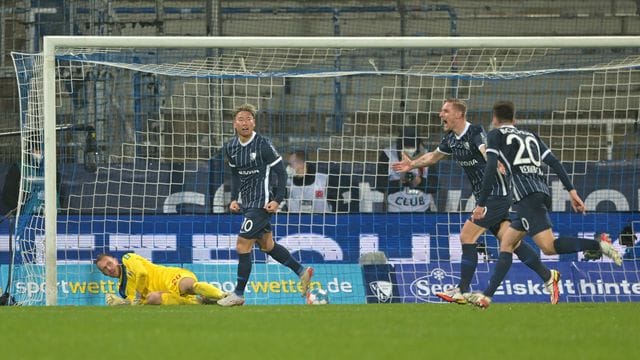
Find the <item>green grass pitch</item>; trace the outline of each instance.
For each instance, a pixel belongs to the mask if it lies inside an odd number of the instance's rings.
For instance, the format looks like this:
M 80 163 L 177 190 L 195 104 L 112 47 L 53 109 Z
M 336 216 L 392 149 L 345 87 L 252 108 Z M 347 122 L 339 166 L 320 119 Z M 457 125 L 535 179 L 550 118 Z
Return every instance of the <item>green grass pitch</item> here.
M 163 307 L 141 306 L 97 307 L 0 307 L 0 356 L 4 359 L 314 359 L 432 359 L 436 357 L 459 359 L 470 357 L 478 359 L 640 359 L 640 303 L 562 303 L 554 306 L 547 304 L 494 304 L 487 310 L 452 304 L 411 304 L 288 306 L 248 306 L 232 308 L 213 306 L 185 306 Z

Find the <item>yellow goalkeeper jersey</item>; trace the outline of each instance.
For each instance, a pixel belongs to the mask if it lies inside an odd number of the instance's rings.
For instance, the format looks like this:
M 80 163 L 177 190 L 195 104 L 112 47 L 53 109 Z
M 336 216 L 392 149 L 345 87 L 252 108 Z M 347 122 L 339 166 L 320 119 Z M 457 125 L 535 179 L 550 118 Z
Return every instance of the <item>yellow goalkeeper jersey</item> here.
M 147 259 L 139 255 L 133 253 L 129 253 L 122 256 L 121 263 L 122 270 L 119 280 L 119 292 L 122 297 L 132 300 L 136 298 L 137 293 L 141 299 L 145 299 L 148 293 L 157 291 L 170 292 L 180 296 L 178 284 L 181 279 L 185 277 L 192 278 L 197 281 L 196 276 L 190 271 L 182 268 L 162 266 L 154 264 Z

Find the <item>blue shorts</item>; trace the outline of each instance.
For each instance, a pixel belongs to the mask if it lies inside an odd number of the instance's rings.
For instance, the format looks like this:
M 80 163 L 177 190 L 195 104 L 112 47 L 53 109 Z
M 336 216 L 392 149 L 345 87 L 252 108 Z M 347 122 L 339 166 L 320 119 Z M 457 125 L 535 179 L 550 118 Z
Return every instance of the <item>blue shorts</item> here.
M 549 214 L 549 209 L 551 206 L 551 198 L 543 193 L 537 192 L 527 196 L 513 205 L 513 208 L 516 213 L 516 219 L 512 222 L 511 227 L 517 230 L 527 232 L 529 236 L 533 236 L 547 229 L 552 228 L 552 223 Z
M 482 220 L 473 220 L 475 224 L 491 231 L 495 235 L 497 235 L 500 225 L 504 221 L 509 221 L 509 210 L 511 205 L 511 201 L 510 197 L 494 196 L 489 196 L 486 203 L 487 212 Z
M 240 236 L 246 239 L 262 239 L 263 234 L 271 232 L 271 214 L 265 210 L 260 208 L 251 208 L 244 211 L 244 216 L 239 235 Z

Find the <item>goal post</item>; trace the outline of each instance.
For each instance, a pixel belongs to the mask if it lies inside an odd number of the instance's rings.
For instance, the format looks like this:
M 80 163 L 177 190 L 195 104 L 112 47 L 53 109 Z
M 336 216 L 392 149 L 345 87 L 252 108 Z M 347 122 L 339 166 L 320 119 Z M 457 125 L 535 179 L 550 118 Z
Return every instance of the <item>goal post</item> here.
M 38 119 L 33 123 L 44 148 L 44 224 L 35 224 L 44 236 L 44 260 L 32 271 L 44 266 L 45 304 L 56 305 L 61 298 L 59 266 L 67 252 L 55 242 L 60 234 L 58 214 L 80 224 L 93 215 L 99 224 L 87 225 L 97 233 L 90 248 L 137 250 L 156 246 L 180 253 L 180 231 L 170 240 L 144 239 L 146 223 L 136 215 L 156 212 L 143 201 L 142 208 L 113 209 L 114 219 L 96 207 L 113 205 L 108 198 L 117 196 L 122 204 L 137 196 L 136 186 L 157 188 L 156 200 L 171 209 L 174 203 L 210 203 L 193 191 L 170 192 L 176 175 L 167 175 L 170 182 L 136 183 L 138 160 L 164 174 L 162 163 L 179 163 L 182 170 L 217 161 L 211 153 L 203 154 L 205 146 L 218 147 L 231 136 L 229 112 L 244 101 L 267 108 L 258 121 L 271 122 L 265 128 L 286 162 L 288 153 L 302 146 L 323 171 L 337 174 L 338 202 L 359 201 L 356 208 L 299 214 L 284 211 L 275 221 L 285 244 L 301 253 L 322 243 L 322 259 L 329 264 L 352 264 L 359 256 L 380 251 L 386 255 L 401 294 L 413 294 L 417 282 L 443 268 L 424 265 L 441 262 L 448 276 L 456 277 L 459 228 L 474 202 L 468 200 L 468 186 L 456 166 L 445 162 L 438 169 L 437 211 L 387 216 L 386 195 L 377 190 L 368 163 L 376 163 L 378 152 L 394 143 L 398 128 L 415 127 L 427 152 L 434 149 L 442 135 L 438 114 L 443 99 L 457 96 L 476 106 L 469 120 L 490 129 L 489 104 L 496 99 L 514 99 L 523 120 L 519 123 L 538 131 L 568 169 L 579 191 L 595 166 L 630 164 L 639 144 L 631 138 L 639 117 L 640 55 L 640 37 L 285 37 L 90 37 L 44 36 L 41 72 L 41 100 L 38 92 L 20 94 L 28 108 L 21 112 Z M 100 118 L 99 148 L 121 148 L 117 151 L 104 150 L 93 185 L 87 184 L 67 201 L 59 200 L 60 126 L 69 118 L 86 127 L 83 116 Z M 637 185 L 638 164 L 600 171 L 614 183 L 607 191 L 587 198 L 596 210 L 603 198 L 613 201 L 626 194 L 636 198 L 626 199 L 627 209 L 606 210 L 601 218 L 557 215 L 564 231 L 588 235 L 600 231 L 604 223 L 614 220 L 616 228 L 637 222 L 639 192 L 622 179 L 631 176 Z M 233 252 L 233 240 L 223 217 L 215 229 L 200 229 L 203 219 L 196 216 L 188 225 L 184 219 L 171 219 L 178 229 L 189 228 L 191 246 L 206 254 L 220 251 Z M 107 113 L 128 125 L 110 124 L 108 115 L 97 115 L 87 109 L 113 106 L 119 90 L 118 76 L 140 95 L 141 76 L 151 76 L 146 84 L 154 90 L 155 120 L 139 110 L 146 100 L 131 99 L 129 110 L 115 105 Z M 89 194 L 91 185 L 96 189 L 131 171 L 131 192 L 114 196 L 108 184 L 104 193 Z M 420 296 L 388 294 L 382 283 L 376 283 L 378 299 L 399 298 L 401 302 L 422 301 Z M 218 256 L 216 271 L 235 273 L 233 255 Z M 555 212 L 567 213 L 560 186 L 552 185 Z M 599 262 L 583 271 L 609 274 L 601 281 L 609 281 L 617 271 Z M 637 294 L 610 296 L 594 292 L 595 301 L 637 300 Z M 65 225 L 66 242 L 73 238 L 80 244 L 88 234 Z M 87 265 L 95 254 L 79 246 L 74 262 Z M 136 248 L 130 238 L 121 241 L 123 224 L 143 239 Z M 207 196 L 224 205 L 224 191 L 211 191 Z M 410 240 L 391 245 L 380 242 L 407 235 L 408 227 Z M 272 272 L 271 261 L 261 258 L 259 271 Z M 190 80 L 179 85 L 159 78 L 166 76 Z M 360 226 L 355 238 L 345 238 L 353 224 Z M 490 273 L 490 260 L 478 267 L 478 272 Z M 25 295 L 21 300 L 26 304 L 43 302 Z M 395 58 L 401 52 L 410 60 L 405 65 Z M 572 295 L 585 302 L 591 288 L 585 285 L 586 295 Z M 495 249 L 494 241 L 485 236 L 482 242 Z M 302 125 L 291 119 L 302 114 L 306 120 Z M 174 55 L 182 49 L 191 49 L 192 55 Z M 123 131 L 120 136 L 104 136 L 104 132 Z M 622 275 L 628 282 L 639 281 L 631 275 Z M 145 64 L 146 59 L 155 57 L 157 63 Z M 94 208 L 83 207 L 92 198 Z M 64 178 L 75 185 L 81 180 Z M 164 51 L 174 57 L 163 59 Z M 120 240 L 126 247 L 114 247 Z M 302 260 L 314 261 L 313 254 Z M 635 259 L 628 270 L 636 269 Z

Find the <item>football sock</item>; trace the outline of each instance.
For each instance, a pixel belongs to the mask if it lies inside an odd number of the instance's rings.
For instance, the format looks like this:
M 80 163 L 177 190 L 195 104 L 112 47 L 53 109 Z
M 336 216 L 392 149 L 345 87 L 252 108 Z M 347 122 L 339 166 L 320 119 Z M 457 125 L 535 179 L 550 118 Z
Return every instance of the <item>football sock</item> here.
M 594 240 L 575 237 L 567 236 L 559 236 L 553 243 L 555 250 L 557 254 L 561 254 L 574 253 L 586 250 L 600 250 L 600 245 L 598 241 Z
M 475 242 L 474 244 L 462 244 L 461 266 L 461 275 L 459 285 L 460 290 L 463 294 L 470 291 L 470 285 L 471 281 L 476 269 L 478 260 L 478 255 Z
M 538 253 L 527 243 L 525 241 L 521 241 L 520 245 L 516 248 L 514 252 L 518 257 L 522 263 L 526 265 L 540 276 L 543 281 L 547 281 L 551 277 L 551 273 L 549 269 L 542 263 Z
M 283 246 L 275 242 L 273 249 L 267 253 L 270 256 L 275 260 L 284 265 L 288 267 L 298 275 L 302 273 L 303 269 L 302 265 L 292 257 L 289 251 Z
M 485 296 L 492 297 L 499 286 L 504 279 L 510 267 L 511 267 L 513 254 L 508 252 L 500 252 L 497 262 L 487 288 L 483 293 Z
M 246 253 L 244 254 L 238 254 L 239 261 L 237 271 L 237 283 L 235 293 L 240 296 L 243 296 L 252 268 L 252 253 Z
M 193 289 L 196 294 L 205 297 L 217 300 L 224 297 L 224 292 L 211 284 L 204 282 L 194 282 Z
M 198 304 L 194 296 L 188 296 L 184 297 L 180 296 L 170 293 L 163 293 L 161 296 L 161 305 L 187 305 Z

